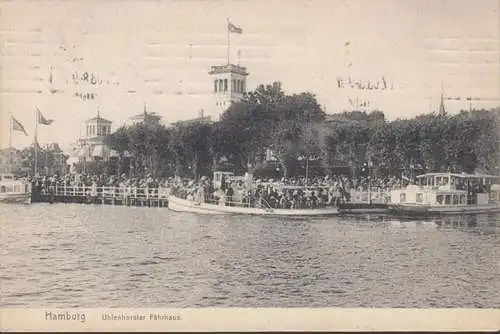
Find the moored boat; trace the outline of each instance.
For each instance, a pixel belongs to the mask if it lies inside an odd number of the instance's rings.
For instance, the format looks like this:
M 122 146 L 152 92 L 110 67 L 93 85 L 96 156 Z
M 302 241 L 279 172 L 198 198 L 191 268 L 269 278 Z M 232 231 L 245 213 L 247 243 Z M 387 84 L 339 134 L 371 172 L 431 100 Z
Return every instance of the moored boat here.
M 267 206 L 258 207 L 236 206 L 225 205 L 224 203 L 218 204 L 207 203 L 183 199 L 173 196 L 169 196 L 168 201 L 168 206 L 172 211 L 216 215 L 242 214 L 247 215 L 294 217 L 315 217 L 335 215 L 339 213 L 338 209 L 335 207 L 313 208 L 293 209 L 271 208 Z
M 391 192 L 391 199 L 389 205 L 389 212 L 398 214 L 421 215 L 439 215 L 470 214 L 500 212 L 500 177 L 491 175 L 471 174 L 437 173 L 428 173 L 417 177 L 417 184 L 412 184 L 402 189 L 396 189 Z
M 338 208 L 340 213 L 349 214 L 379 214 L 386 213 L 388 210 L 387 202 L 388 202 L 386 193 L 382 191 L 368 191 L 354 191 L 350 192 L 350 196 L 349 201 L 339 204 Z
M 5 173 L 0 175 L 0 203 L 10 203 L 31 204 L 31 191 L 30 184 L 26 182 L 15 180 L 14 175 Z

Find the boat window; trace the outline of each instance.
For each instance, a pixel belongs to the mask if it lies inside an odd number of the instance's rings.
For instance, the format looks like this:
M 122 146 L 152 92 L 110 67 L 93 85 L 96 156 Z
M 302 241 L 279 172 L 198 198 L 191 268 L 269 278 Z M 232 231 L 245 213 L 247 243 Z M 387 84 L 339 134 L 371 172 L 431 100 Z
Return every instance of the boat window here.
M 459 204 L 459 200 L 458 202 L 459 198 L 458 200 L 458 195 L 453 195 L 453 202 L 451 203 L 455 204 Z
M 460 194 L 460 204 L 466 204 L 467 202 L 467 200 L 466 195 L 462 194 L 461 196 Z
M 0 188 L 0 192 L 3 193 L 7 192 L 6 191 L 6 187 L 5 186 L 1 186 Z
M 437 186 L 444 186 L 448 185 L 449 180 L 448 177 L 440 177 L 437 179 L 438 183 Z
M 400 196 L 400 201 L 401 203 L 406 202 L 406 195 L 405 193 L 401 193 Z
M 445 204 L 451 204 L 451 197 L 453 196 L 449 195 L 445 195 Z
M 437 195 L 436 200 L 438 204 L 443 204 L 443 195 Z
M 416 201 L 419 202 L 423 202 L 423 195 L 422 193 L 418 193 L 416 196 Z

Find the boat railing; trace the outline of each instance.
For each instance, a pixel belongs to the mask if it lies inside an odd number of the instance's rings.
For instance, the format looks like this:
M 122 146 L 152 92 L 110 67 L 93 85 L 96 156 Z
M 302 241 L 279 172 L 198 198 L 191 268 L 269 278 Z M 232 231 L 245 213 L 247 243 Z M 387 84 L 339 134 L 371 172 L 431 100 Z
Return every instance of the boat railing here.
M 243 200 L 243 198 L 234 197 L 230 200 L 225 196 L 216 196 L 207 194 L 203 194 L 202 198 L 196 194 L 189 196 L 181 196 L 181 198 L 192 201 L 199 204 L 205 203 L 208 204 L 222 205 L 226 206 L 243 207 L 251 207 L 252 203 L 247 200 Z
M 382 191 L 375 191 L 365 190 L 361 191 L 357 190 L 351 190 L 350 193 L 350 203 L 362 203 L 383 204 L 387 204 L 390 199 L 390 192 Z

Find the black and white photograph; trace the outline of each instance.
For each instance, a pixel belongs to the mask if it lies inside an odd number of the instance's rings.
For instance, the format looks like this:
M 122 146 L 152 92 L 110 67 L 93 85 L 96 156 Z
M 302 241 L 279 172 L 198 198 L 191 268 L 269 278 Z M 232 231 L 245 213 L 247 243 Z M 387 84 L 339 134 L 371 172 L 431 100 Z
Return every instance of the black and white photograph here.
M 44 320 L 85 321 L 85 314 L 61 316 L 48 310 L 105 309 L 99 319 L 121 319 L 112 309 L 331 309 L 500 309 L 500 2 L 496 0 L 292 0 L 190 0 L 16 1 L 0 0 L 0 309 L 44 309 Z M 149 314 L 146 320 L 182 320 L 178 314 Z

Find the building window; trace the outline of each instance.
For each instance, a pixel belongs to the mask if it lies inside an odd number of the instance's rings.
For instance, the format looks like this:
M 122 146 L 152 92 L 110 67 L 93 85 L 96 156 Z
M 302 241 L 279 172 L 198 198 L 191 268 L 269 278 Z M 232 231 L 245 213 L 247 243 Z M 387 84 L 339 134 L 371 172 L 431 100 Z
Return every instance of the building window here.
M 231 91 L 235 91 L 235 88 L 236 84 L 235 79 L 232 79 Z
M 423 195 L 422 193 L 418 193 L 416 196 L 416 201 L 419 202 L 423 202 Z
M 402 203 L 406 202 L 406 195 L 405 193 L 401 193 L 400 196 L 400 203 Z
M 237 80 L 237 91 L 238 93 L 241 92 L 241 81 L 239 80 Z
M 228 90 L 228 79 L 224 79 L 224 92 L 227 92 Z
M 244 93 L 246 88 L 245 87 L 245 82 L 243 79 L 241 83 L 242 87 L 241 92 Z
M 214 80 L 214 92 L 217 93 L 217 80 Z
M 219 82 L 219 92 L 222 92 L 223 90 L 223 80 L 222 79 L 218 80 Z

